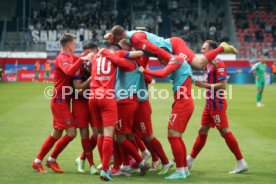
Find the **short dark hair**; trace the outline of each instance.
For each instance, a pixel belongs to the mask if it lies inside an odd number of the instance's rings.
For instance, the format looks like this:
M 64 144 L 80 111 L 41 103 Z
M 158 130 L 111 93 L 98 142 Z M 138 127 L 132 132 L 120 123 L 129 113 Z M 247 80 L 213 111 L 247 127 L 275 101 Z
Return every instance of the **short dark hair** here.
M 218 46 L 217 42 L 216 42 L 212 40 L 207 40 L 203 43 L 208 43 L 209 47 L 213 48 L 211 49 L 216 49 Z
M 121 36 L 125 30 L 122 26 L 118 25 L 114 25 L 116 26 L 113 26 L 110 32 L 115 36 Z
M 86 43 L 83 45 L 83 50 L 88 49 L 98 49 L 98 46 L 94 43 L 90 41 Z
M 131 48 L 132 46 L 131 42 L 127 39 L 123 39 L 119 42 L 122 44 L 127 46 Z
M 110 45 L 109 48 L 110 49 L 117 51 L 122 49 L 121 48 L 120 45 L 116 44 L 114 45 Z
M 71 42 L 77 38 L 76 35 L 75 35 L 71 33 L 65 33 L 61 35 L 60 39 L 60 43 L 63 48 L 66 44 Z

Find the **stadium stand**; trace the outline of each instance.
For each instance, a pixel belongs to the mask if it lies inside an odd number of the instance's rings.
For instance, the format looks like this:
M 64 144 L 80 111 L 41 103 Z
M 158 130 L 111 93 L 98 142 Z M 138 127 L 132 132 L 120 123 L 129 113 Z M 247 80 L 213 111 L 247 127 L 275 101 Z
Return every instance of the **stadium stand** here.
M 251 1 L 248 0 L 244 1 L 232 0 L 231 4 L 232 12 L 234 16 L 234 20 L 236 25 L 236 31 L 238 39 L 240 43 L 240 57 L 245 58 L 256 58 L 260 53 L 264 53 L 267 57 L 271 57 L 276 58 L 276 13 L 275 11 L 276 7 L 276 3 L 273 1 L 259 1 L 255 0 Z

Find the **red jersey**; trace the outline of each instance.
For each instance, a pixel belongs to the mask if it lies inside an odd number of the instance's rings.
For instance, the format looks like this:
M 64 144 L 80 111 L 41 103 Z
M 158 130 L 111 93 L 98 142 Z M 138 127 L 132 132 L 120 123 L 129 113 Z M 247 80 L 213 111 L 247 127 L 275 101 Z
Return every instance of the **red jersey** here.
M 217 66 L 216 69 L 213 65 L 209 64 L 207 66 L 207 77 L 206 82 L 209 84 L 214 84 L 220 82 L 218 81 L 226 80 L 227 75 L 226 68 L 224 62 L 219 59 L 216 59 Z M 212 95 L 210 90 L 209 89 L 206 93 L 206 102 L 205 109 L 212 110 L 222 110 L 226 109 L 227 105 L 227 102 L 224 95 L 224 90 L 219 89 L 221 90 L 215 90 L 214 93 L 213 98 L 211 97 Z
M 149 60 L 149 57 L 147 56 L 143 56 L 139 58 L 138 63 L 139 66 L 144 66 L 142 67 L 147 68 Z M 152 81 L 152 76 L 144 73 L 145 82 L 146 84 L 150 84 Z
M 102 55 L 96 55 L 92 60 L 92 77 L 91 84 L 92 96 L 98 96 L 98 95 L 102 96 L 102 95 L 110 97 L 115 98 L 115 87 L 116 77 L 117 65 L 121 69 L 125 71 L 132 71 L 134 70 L 136 66 L 134 62 L 130 62 L 129 60 L 119 57 L 123 55 L 122 51 L 115 52 L 104 49 L 101 54 Z
M 77 56 L 71 54 L 69 55 L 62 52 L 60 52 L 57 57 L 54 64 L 55 68 L 54 75 L 54 84 L 55 92 L 53 95 L 52 100 L 55 102 L 62 102 L 64 101 L 69 102 L 71 98 L 71 95 L 62 96 L 62 87 L 65 86 L 72 86 L 71 77 L 73 77 L 76 73 L 78 69 L 79 69 L 82 62 Z M 63 90 L 67 93 L 70 92 L 70 89 L 66 88 Z
M 85 64 L 83 63 L 80 67 L 78 71 L 77 71 L 75 76 L 73 78 L 72 76 L 72 81 L 77 80 L 82 80 L 80 81 L 85 82 L 91 75 L 92 74 L 85 69 Z M 82 100 L 86 99 L 87 101 L 87 97 L 83 96 L 83 94 L 84 93 L 80 92 L 78 98 L 78 99 Z

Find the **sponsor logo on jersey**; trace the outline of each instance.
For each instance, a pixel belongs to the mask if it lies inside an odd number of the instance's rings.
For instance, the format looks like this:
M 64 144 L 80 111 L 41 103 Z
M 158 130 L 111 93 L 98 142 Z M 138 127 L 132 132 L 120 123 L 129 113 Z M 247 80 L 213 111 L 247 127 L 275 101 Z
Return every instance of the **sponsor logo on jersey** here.
M 224 68 L 219 68 L 218 71 L 219 73 L 223 73 L 224 72 Z

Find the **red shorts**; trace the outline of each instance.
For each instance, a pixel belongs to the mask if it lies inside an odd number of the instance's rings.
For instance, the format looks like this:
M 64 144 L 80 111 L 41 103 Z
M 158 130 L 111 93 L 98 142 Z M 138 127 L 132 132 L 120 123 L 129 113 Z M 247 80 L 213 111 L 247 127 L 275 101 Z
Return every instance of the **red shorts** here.
M 136 112 L 138 108 L 138 101 L 136 100 L 121 100 L 117 102 L 118 110 L 118 120 L 115 131 L 116 134 L 129 134 L 133 133 L 133 127 L 134 117 Z
M 185 58 L 190 65 L 195 56 L 194 52 L 187 46 L 184 40 L 178 37 L 173 37 L 170 39 L 171 45 L 172 43 L 172 48 L 173 54 L 181 56 Z
M 145 100 L 147 101 L 143 101 L 139 102 L 137 111 L 136 111 L 134 119 L 134 125 L 133 129 L 137 136 L 142 137 L 147 136 L 153 133 L 152 126 L 151 116 L 152 112 L 151 106 L 149 100 Z
M 72 103 L 72 111 L 73 117 L 77 126 L 77 128 L 87 128 L 90 123 L 90 125 L 92 128 L 91 117 L 88 102 L 88 101 L 84 99 L 81 99 L 77 100 L 73 100 Z
M 53 127 L 57 129 L 61 130 L 73 127 L 76 127 L 76 125 L 71 112 L 70 109 L 70 103 L 68 102 L 55 102 L 51 101 L 51 107 L 53 118 Z
M 229 128 L 227 115 L 226 113 L 226 110 L 210 110 L 204 109 L 203 114 L 202 112 L 201 125 L 204 126 L 208 126 L 214 128 L 216 126 L 217 129 Z
M 117 122 L 117 104 L 116 99 L 100 99 L 92 98 L 94 99 L 89 99 L 89 106 L 91 117 L 94 127 L 99 128 L 110 126 L 115 126 Z
M 190 99 L 183 99 L 177 100 L 173 103 L 172 107 L 172 111 L 168 125 L 168 129 L 172 129 L 177 131 L 181 133 L 184 133 L 187 125 L 192 115 L 194 108 L 194 104 L 193 99 L 189 98 Z

